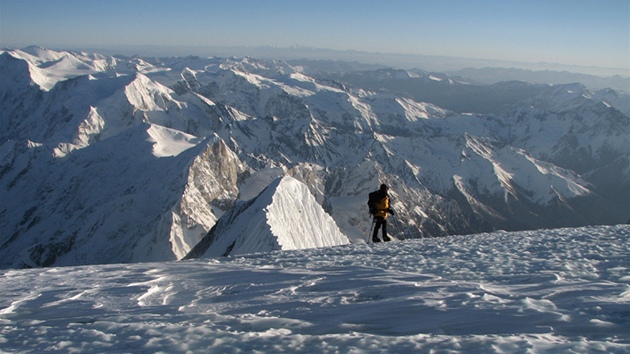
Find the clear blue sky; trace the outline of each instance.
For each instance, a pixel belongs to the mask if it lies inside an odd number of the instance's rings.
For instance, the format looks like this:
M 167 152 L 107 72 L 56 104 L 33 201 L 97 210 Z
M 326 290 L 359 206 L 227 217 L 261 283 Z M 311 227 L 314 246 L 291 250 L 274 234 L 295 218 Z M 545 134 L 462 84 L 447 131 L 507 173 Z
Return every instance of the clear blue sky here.
M 51 0 L 0 0 L 0 47 L 20 47 L 33 44 L 45 47 L 90 47 L 127 45 L 265 46 L 288 47 L 295 44 L 308 47 L 390 53 L 421 54 L 531 62 L 545 62 L 598 67 L 630 68 L 630 0 L 311 0 Z

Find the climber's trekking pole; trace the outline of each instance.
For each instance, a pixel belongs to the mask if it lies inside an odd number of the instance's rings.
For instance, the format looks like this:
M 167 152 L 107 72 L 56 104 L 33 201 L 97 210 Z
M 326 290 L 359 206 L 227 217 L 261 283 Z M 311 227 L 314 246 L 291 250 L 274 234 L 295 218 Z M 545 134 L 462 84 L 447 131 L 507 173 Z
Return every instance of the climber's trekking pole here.
M 376 220 L 374 217 L 372 223 L 371 227 L 370 232 L 368 235 L 367 244 L 371 243 L 372 236 L 376 222 Z

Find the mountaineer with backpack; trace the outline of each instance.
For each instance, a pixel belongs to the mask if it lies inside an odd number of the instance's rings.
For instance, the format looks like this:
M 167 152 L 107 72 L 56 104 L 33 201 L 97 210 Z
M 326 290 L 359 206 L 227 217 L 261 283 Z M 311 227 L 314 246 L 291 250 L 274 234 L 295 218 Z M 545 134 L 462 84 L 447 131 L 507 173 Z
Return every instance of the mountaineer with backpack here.
M 388 193 L 389 187 L 385 184 L 381 184 L 380 189 L 369 194 L 368 205 L 370 213 L 373 217 L 373 224 L 375 224 L 374 230 L 372 234 L 372 242 L 378 242 L 382 241 L 378 237 L 378 231 L 382 226 L 382 231 L 383 241 L 386 242 L 391 240 L 387 234 L 387 220 L 388 214 L 396 215 L 390 207 L 390 200 Z

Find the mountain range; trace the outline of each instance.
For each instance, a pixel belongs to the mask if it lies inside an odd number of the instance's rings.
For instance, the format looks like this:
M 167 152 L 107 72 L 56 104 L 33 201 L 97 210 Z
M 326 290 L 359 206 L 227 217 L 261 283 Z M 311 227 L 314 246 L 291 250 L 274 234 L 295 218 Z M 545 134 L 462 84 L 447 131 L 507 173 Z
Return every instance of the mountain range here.
M 514 81 L 487 85 L 474 84 L 445 74 L 382 68 L 367 71 L 333 72 L 297 63 L 249 58 L 182 57 L 143 58 L 31 48 L 3 50 L 0 55 L 0 183 L 0 268 L 175 260 L 184 258 L 199 244 L 223 244 L 213 251 L 216 256 L 237 254 L 238 245 L 248 245 L 242 252 L 259 252 L 290 247 L 315 247 L 366 242 L 371 223 L 366 204 L 367 194 L 387 182 L 396 214 L 390 221 L 392 234 L 399 239 L 465 234 L 501 229 L 512 230 L 623 223 L 630 219 L 630 97 L 612 89 L 592 91 L 582 84 L 546 85 Z M 259 248 L 253 246 L 252 235 L 265 240 Z

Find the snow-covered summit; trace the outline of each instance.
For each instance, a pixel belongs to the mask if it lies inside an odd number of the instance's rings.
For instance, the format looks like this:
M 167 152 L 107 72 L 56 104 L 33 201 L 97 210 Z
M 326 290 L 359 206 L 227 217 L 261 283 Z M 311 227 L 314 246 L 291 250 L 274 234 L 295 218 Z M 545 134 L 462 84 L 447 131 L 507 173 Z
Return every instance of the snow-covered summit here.
M 102 72 L 112 69 L 116 66 L 116 59 L 97 54 L 80 53 L 65 51 L 56 51 L 34 46 L 21 49 L 16 49 L 5 52 L 15 58 L 24 60 L 28 63 L 30 75 L 33 83 L 37 85 L 44 91 L 49 91 L 58 83 L 75 77 Z
M 305 184 L 289 176 L 285 176 L 275 180 L 255 198 L 236 206 L 223 216 L 211 230 L 185 258 L 213 257 L 242 254 L 266 252 L 277 250 L 289 250 L 336 246 L 350 243 L 348 238 L 340 231 L 335 222 L 322 208 L 317 202 Z

